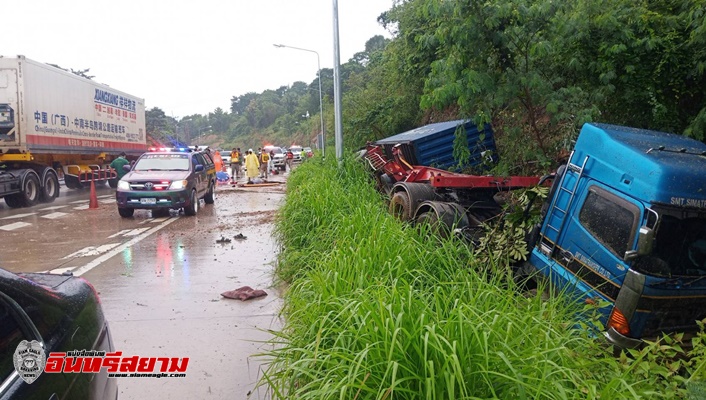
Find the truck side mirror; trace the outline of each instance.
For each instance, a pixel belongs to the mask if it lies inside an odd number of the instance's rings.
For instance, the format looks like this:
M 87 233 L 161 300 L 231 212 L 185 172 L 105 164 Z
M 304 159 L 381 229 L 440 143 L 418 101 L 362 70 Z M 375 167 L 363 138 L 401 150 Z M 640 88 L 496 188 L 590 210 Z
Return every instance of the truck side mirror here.
M 131 165 L 127 164 L 125 165 L 123 165 L 122 168 L 125 172 L 130 172 L 131 170 Z
M 654 236 L 654 230 L 648 227 L 644 226 L 639 229 L 638 235 L 637 250 L 631 250 L 625 252 L 624 259 L 626 261 L 630 261 L 635 259 L 641 256 L 645 256 L 651 254 L 653 250 Z
M 194 171 L 197 172 L 202 172 L 204 170 L 204 166 L 201 164 L 197 164 L 196 166 L 195 164 Z

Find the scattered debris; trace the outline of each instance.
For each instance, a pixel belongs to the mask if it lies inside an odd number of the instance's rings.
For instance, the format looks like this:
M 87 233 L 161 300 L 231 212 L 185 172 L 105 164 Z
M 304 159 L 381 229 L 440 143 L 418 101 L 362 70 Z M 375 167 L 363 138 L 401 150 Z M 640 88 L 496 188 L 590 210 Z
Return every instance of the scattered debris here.
M 239 240 L 244 240 L 248 238 L 241 233 L 240 233 L 236 235 L 235 234 L 234 239 Z
M 226 238 L 222 236 L 221 238 L 216 240 L 216 243 L 230 243 L 232 239 Z
M 231 299 L 238 299 L 242 301 L 248 300 L 254 298 L 260 297 L 267 296 L 267 293 L 263 290 L 257 289 L 253 289 L 248 286 L 244 286 L 237 289 L 221 293 L 221 296 Z

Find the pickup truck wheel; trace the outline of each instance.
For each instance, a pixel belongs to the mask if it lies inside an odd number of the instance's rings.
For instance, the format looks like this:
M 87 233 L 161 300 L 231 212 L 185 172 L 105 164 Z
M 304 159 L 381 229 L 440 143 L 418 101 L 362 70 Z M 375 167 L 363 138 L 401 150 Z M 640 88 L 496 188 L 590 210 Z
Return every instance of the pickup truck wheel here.
M 53 202 L 59 195 L 59 183 L 58 178 L 56 174 L 52 169 L 48 168 L 49 169 L 44 171 L 44 176 L 40 193 L 42 202 L 49 203 Z
M 389 210 L 390 213 L 397 218 L 402 221 L 410 221 L 411 219 L 410 201 L 407 192 L 403 191 L 399 191 L 394 193 L 390 201 Z
M 198 212 L 199 206 L 199 200 L 196 194 L 196 190 L 192 190 L 190 198 L 190 203 L 188 206 L 184 207 L 184 213 L 189 216 L 194 216 Z
M 40 189 L 39 180 L 34 172 L 27 175 L 24 180 L 22 190 L 19 194 L 20 200 L 23 207 L 29 207 L 35 205 L 39 199 L 40 193 Z
M 119 215 L 124 218 L 128 218 L 133 216 L 134 214 L 134 209 L 130 208 L 118 208 Z
M 216 190 L 215 185 L 216 184 L 212 183 L 209 188 L 209 192 L 205 195 L 204 200 L 206 204 L 214 204 L 216 196 Z

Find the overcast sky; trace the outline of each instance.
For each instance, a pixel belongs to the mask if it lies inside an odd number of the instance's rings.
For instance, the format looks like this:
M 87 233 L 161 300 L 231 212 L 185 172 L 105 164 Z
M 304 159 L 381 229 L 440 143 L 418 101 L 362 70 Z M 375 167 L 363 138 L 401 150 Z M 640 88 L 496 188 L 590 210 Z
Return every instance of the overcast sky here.
M 206 114 L 218 107 L 230 112 L 230 99 L 234 96 L 287 86 L 296 81 L 312 82 L 316 78 L 317 60 L 315 53 L 273 47 L 274 43 L 314 50 L 320 54 L 321 68 L 333 68 L 333 0 L 121 0 L 115 1 L 93 0 L 20 0 L 3 6 L 2 36 L 0 40 L 0 55 L 13 57 L 19 54 L 34 60 L 76 70 L 89 68 L 94 80 L 145 100 L 147 108 L 159 107 L 168 115 L 179 117 L 197 113 Z M 377 16 L 392 7 L 392 0 L 338 0 L 338 10 L 341 63 L 345 63 L 355 53 L 364 50 L 365 42 L 374 35 L 391 36 L 377 22 Z

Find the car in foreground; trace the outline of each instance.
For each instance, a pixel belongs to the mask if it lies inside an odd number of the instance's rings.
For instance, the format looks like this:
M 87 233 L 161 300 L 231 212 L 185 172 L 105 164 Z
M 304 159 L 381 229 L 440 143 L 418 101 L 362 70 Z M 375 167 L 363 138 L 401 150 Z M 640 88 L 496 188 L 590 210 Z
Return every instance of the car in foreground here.
M 117 205 L 120 216 L 126 218 L 131 217 L 136 209 L 151 209 L 153 213 L 158 211 L 167 212 L 171 209 L 183 209 L 185 214 L 191 216 L 197 214 L 199 207 L 199 201 L 202 197 L 206 204 L 213 204 L 215 200 L 217 182 L 215 165 L 210 153 L 185 148 L 177 149 L 152 149 L 140 157 L 132 168 L 118 183 L 116 194 Z
M 276 169 L 281 171 L 285 171 L 286 167 L 286 155 L 284 151 L 281 147 L 273 146 L 266 146 L 262 149 L 268 153 L 272 152 L 272 166 Z
M 21 343 L 36 341 L 45 361 L 50 353 L 87 350 L 110 352 L 115 351 L 107 321 L 104 316 L 98 295 L 92 285 L 82 278 L 64 275 L 37 273 L 15 274 L 0 268 L 0 399 L 117 399 L 118 392 L 116 378 L 109 378 L 105 367 L 97 373 L 48 373 L 38 368 L 39 375 L 30 384 L 26 382 L 15 367 L 13 358 L 20 357 L 25 366 L 39 358 L 40 354 L 28 357 L 19 352 Z
M 296 162 L 301 162 L 302 160 L 302 152 L 303 148 L 300 146 L 291 146 L 288 151 L 291 151 L 293 155 L 293 161 Z

